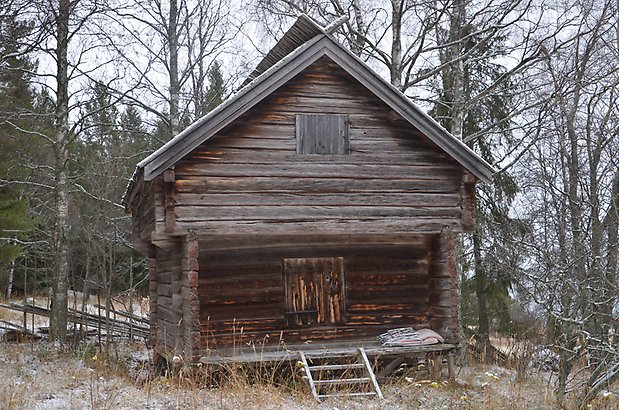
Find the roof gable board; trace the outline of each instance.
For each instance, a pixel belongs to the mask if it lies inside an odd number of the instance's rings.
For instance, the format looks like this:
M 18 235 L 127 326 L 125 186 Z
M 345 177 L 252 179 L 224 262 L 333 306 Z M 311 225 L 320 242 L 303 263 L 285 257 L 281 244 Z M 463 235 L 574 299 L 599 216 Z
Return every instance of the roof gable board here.
M 479 179 L 487 183 L 491 181 L 494 170 L 490 165 L 413 103 L 402 93 L 372 70 L 362 61 L 327 34 L 320 34 L 304 44 L 265 71 L 210 113 L 195 122 L 178 135 L 138 164 L 134 178 L 128 187 L 125 198 L 129 203 L 135 188 L 137 174 L 143 173 L 143 179 L 148 181 L 153 179 L 201 144 L 265 98 L 304 69 L 323 56 L 327 56 L 404 118 Z

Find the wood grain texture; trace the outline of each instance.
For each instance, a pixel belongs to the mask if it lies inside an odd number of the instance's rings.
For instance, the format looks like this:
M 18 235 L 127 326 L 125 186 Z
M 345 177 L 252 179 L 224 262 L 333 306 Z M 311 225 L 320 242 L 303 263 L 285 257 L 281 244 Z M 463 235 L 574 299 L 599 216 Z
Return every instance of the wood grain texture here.
M 196 229 L 201 234 L 216 236 L 262 234 L 266 235 L 355 233 L 362 234 L 429 232 L 438 233 L 445 225 L 457 232 L 462 230 L 462 167 L 329 59 L 322 58 L 177 163 L 175 169 L 174 212 L 177 230 Z M 320 135 L 334 131 L 348 135 L 349 146 L 322 141 Z M 317 144 L 344 155 L 305 155 L 298 152 L 318 153 L 313 148 Z M 156 213 L 157 226 L 165 226 L 165 212 Z M 298 139 L 308 137 L 312 148 L 304 147 Z
M 473 226 L 475 178 L 407 122 L 328 59 L 321 59 L 174 165 L 173 170 L 144 185 L 145 190 L 134 207 L 133 236 L 157 251 L 149 291 L 155 297 L 153 337 L 161 348 L 171 350 L 183 344 L 188 355 L 196 356 L 196 336 L 202 346 L 229 348 L 240 343 L 299 343 L 311 340 L 329 341 L 373 337 L 393 327 L 412 326 L 431 327 L 455 341 L 458 326 L 453 235 Z M 339 120 L 338 131 L 345 121 L 348 145 L 336 143 L 336 155 L 308 155 L 298 153 L 298 118 L 326 114 Z M 341 260 L 342 268 L 332 294 L 328 293 L 325 271 L 317 270 L 285 275 L 284 260 L 330 259 Z M 188 230 L 196 230 L 196 254 L 181 245 Z M 316 316 L 299 316 L 294 310 L 305 312 L 316 304 Z M 291 286 L 304 288 L 290 293 Z M 321 129 L 334 128 L 324 123 Z
M 408 244 L 344 244 L 334 247 L 317 244 L 301 246 L 285 245 L 269 248 L 249 248 L 225 251 L 205 251 L 200 255 L 199 262 L 201 268 L 199 281 L 201 324 L 210 346 L 225 346 L 238 336 L 261 341 L 266 335 L 281 331 L 286 343 L 298 342 L 311 338 L 322 339 L 315 327 L 323 329 L 327 339 L 355 337 L 359 335 L 378 335 L 377 330 L 409 325 L 430 326 L 427 320 L 429 305 L 429 268 L 430 242 L 419 235 Z M 343 273 L 340 280 L 343 284 L 341 306 L 345 308 L 341 317 L 319 316 L 317 311 L 314 319 L 304 317 L 291 324 L 285 313 L 294 303 L 287 299 L 286 283 L 285 261 L 292 261 L 288 270 L 301 272 L 293 282 L 297 286 L 301 277 L 307 284 L 316 273 L 316 263 L 295 261 L 341 260 Z M 324 277 L 319 282 L 324 286 Z M 315 304 L 323 303 L 317 299 Z

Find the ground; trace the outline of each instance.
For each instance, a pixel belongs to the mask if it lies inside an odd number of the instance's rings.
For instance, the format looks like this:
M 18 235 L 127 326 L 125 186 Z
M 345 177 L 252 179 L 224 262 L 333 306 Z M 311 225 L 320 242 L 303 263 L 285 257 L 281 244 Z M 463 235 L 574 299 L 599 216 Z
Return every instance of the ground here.
M 230 378 L 224 387 L 217 388 L 185 378 L 182 374 L 154 377 L 148 351 L 143 344 L 116 343 L 110 346 L 107 354 L 102 353 L 92 345 L 66 349 L 42 341 L 0 342 L 0 377 L 5 382 L 0 385 L 0 408 L 7 409 L 165 409 L 188 408 L 213 409 L 460 409 L 553 409 L 553 396 L 547 380 L 547 374 L 530 372 L 523 381 L 516 381 L 516 371 L 490 366 L 467 366 L 458 368 L 457 384 L 435 383 L 403 375 L 383 385 L 384 400 L 354 399 L 339 399 L 320 404 L 314 402 L 300 379 L 300 383 L 277 387 L 267 381 L 257 385 L 248 383 L 243 375 Z M 596 401 L 593 408 L 619 409 L 619 399 L 616 391 Z
M 239 369 L 227 372 L 222 383 L 216 386 L 211 375 L 202 369 L 196 378 L 181 373 L 162 375 L 155 372 L 152 363 L 152 353 L 143 342 L 130 343 L 126 340 L 97 346 L 98 336 L 94 336 L 90 342 L 70 343 L 66 346 L 53 345 L 43 339 L 12 342 L 7 340 L 5 330 L 0 330 L 0 409 L 183 409 L 187 408 L 208 409 L 438 409 L 554 409 L 553 385 L 557 375 L 550 370 L 542 371 L 529 367 L 522 378 L 518 378 L 515 370 L 476 364 L 461 364 L 457 369 L 456 383 L 431 382 L 423 369 L 405 368 L 392 379 L 380 383 L 385 400 L 365 399 L 333 399 L 320 404 L 314 401 L 304 380 L 294 371 L 281 381 L 278 372 L 264 372 L 258 381 L 249 378 L 255 375 Z M 619 410 L 619 382 L 602 392 L 589 408 Z M 24 324 L 24 315 L 3 307 L 0 311 L 0 319 L 19 324 Z M 47 325 L 47 318 L 28 314 L 25 322 L 27 329 L 38 329 Z M 147 302 L 135 304 L 134 314 L 143 316 Z M 574 393 L 566 401 L 566 409 L 575 408 Z M 509 347 L 506 341 L 496 340 L 496 345 Z M 87 305 L 92 314 L 97 313 L 92 302 Z M 75 306 L 79 306 L 82 301 L 76 300 Z

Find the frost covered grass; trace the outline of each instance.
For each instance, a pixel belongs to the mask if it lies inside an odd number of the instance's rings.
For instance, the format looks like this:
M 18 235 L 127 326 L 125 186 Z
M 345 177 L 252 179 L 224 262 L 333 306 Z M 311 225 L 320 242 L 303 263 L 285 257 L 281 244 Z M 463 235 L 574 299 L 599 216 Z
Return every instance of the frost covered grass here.
M 148 351 L 140 344 L 112 344 L 106 353 L 89 344 L 83 345 L 79 351 L 65 350 L 45 342 L 8 343 L 3 341 L 0 346 L 0 409 L 174 409 L 178 408 L 223 409 L 479 409 L 554 409 L 554 398 L 547 374 L 530 371 L 523 381 L 517 381 L 516 371 L 493 366 L 467 366 L 459 368 L 455 384 L 431 381 L 423 377 L 423 372 L 405 372 L 382 384 L 385 401 L 369 400 L 331 399 L 320 405 L 314 402 L 304 385 L 291 375 L 285 383 L 269 372 L 257 379 L 246 369 L 238 367 L 229 369 L 229 374 L 214 384 L 212 375 L 199 371 L 192 376 L 179 372 L 155 376 Z M 591 409 L 619 409 L 619 385 L 596 398 Z

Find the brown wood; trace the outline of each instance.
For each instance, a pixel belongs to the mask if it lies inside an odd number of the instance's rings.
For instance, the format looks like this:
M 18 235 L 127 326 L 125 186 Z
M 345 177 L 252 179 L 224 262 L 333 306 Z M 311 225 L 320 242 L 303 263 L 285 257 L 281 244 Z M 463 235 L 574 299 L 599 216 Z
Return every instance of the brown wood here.
M 283 260 L 283 266 L 285 301 L 285 309 L 284 314 L 286 322 L 289 326 L 320 324 L 336 324 L 345 322 L 344 262 L 342 256 L 332 258 L 295 258 Z
M 174 170 L 167 170 L 163 172 L 164 192 L 164 221 L 165 231 L 169 232 L 175 230 L 176 226 L 175 209 L 175 200 L 174 196 L 175 190 L 175 174 Z
M 462 222 L 462 226 L 465 232 L 473 232 L 475 229 L 475 185 L 476 179 L 470 172 L 464 171 L 462 179 L 462 185 L 460 189 L 460 193 L 462 198 L 462 217 L 461 215 Z
M 195 362 L 205 349 L 227 349 L 236 346 L 283 346 L 298 343 L 339 342 L 372 339 L 391 328 L 413 326 L 435 329 L 450 341 L 459 340 L 458 302 L 455 273 L 454 234 L 474 228 L 474 197 L 476 177 L 329 59 L 320 59 L 204 143 L 185 156 L 151 182 L 144 182 L 132 203 L 134 239 L 142 252 L 150 254 L 151 336 L 162 353 L 179 354 Z M 335 144 L 321 139 L 324 131 L 341 133 Z M 308 135 L 310 148 L 298 142 Z

